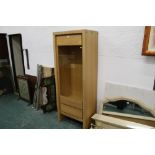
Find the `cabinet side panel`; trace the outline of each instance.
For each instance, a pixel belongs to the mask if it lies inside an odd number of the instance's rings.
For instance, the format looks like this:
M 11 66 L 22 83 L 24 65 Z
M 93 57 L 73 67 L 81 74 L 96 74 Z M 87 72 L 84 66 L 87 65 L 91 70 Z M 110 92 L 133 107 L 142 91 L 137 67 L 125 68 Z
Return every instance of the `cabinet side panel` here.
M 83 128 L 88 128 L 90 127 L 90 123 L 91 117 L 96 111 L 97 101 L 97 79 L 98 53 L 98 34 L 97 32 L 87 31 L 83 34 L 83 73 Z
M 58 48 L 56 44 L 56 37 L 54 34 L 53 38 L 53 42 L 54 52 L 54 61 L 55 67 L 54 72 L 55 70 L 55 75 L 56 89 L 56 98 L 57 102 L 56 100 L 57 104 L 58 117 L 59 121 L 61 119 L 60 108 L 60 100 L 59 102 L 60 98 L 59 100 L 60 89 L 59 86 L 60 88 L 59 83 L 59 74 L 58 59 Z

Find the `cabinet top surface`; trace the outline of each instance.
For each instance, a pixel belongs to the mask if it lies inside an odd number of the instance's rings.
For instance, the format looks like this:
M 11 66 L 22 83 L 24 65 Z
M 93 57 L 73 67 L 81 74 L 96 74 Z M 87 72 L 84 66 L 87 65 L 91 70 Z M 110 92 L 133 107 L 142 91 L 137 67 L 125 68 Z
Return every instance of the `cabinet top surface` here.
M 80 29 L 82 30 L 73 30 L 67 31 L 55 32 L 52 34 L 57 35 L 61 35 L 74 34 L 80 34 L 88 32 L 99 33 L 97 31 L 85 29 Z

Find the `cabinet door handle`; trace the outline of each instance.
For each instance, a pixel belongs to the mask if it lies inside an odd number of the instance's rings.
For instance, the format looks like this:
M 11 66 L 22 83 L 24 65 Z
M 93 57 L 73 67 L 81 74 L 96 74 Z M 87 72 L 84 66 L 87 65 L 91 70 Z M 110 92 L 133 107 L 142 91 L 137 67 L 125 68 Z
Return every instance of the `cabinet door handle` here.
M 70 36 L 66 36 L 66 38 L 70 38 Z

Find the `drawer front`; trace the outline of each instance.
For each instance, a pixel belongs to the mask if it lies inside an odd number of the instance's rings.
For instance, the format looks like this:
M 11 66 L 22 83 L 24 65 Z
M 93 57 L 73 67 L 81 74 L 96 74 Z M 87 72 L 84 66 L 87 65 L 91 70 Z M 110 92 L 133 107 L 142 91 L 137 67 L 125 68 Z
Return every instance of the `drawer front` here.
M 82 45 L 82 40 L 81 35 L 65 35 L 63 36 L 57 36 L 56 39 L 57 46 L 62 46 L 65 45 L 63 46 L 68 45 Z
M 81 109 L 83 108 L 82 105 L 82 100 L 76 99 L 66 98 L 68 97 L 62 96 L 60 94 L 60 102 L 64 104 L 75 108 L 83 110 Z
M 69 117 L 73 118 L 77 120 L 82 121 L 82 110 L 75 108 L 62 104 L 61 105 L 61 113 Z

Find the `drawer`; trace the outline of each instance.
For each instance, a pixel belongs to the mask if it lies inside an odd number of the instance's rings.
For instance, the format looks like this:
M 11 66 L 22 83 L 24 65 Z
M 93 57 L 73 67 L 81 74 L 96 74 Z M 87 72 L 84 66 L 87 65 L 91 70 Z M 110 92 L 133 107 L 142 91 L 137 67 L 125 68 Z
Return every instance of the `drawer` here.
M 63 36 L 57 36 L 56 38 L 56 42 L 57 46 L 73 45 L 82 45 L 82 39 L 81 35 L 65 35 Z
M 69 117 L 73 118 L 77 120 L 82 121 L 82 110 L 75 108 L 72 107 L 67 105 L 61 104 L 60 103 L 61 107 L 61 113 Z
M 75 108 L 80 109 L 82 110 L 83 106 L 82 108 L 82 99 L 75 98 L 67 97 L 60 95 L 60 101 L 61 103 Z

